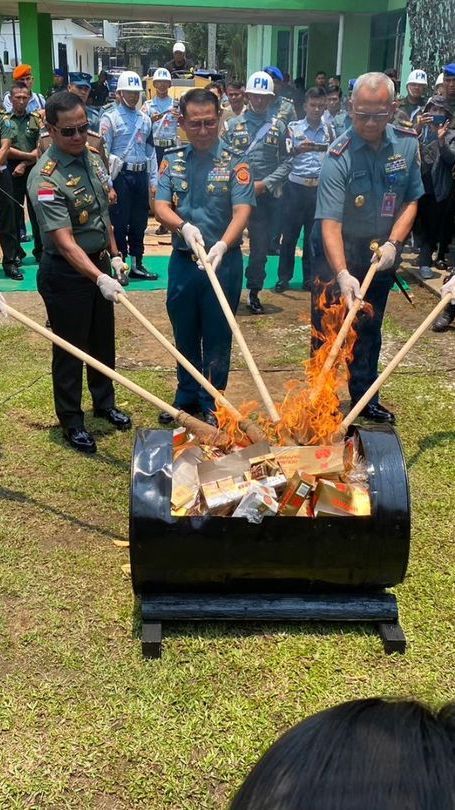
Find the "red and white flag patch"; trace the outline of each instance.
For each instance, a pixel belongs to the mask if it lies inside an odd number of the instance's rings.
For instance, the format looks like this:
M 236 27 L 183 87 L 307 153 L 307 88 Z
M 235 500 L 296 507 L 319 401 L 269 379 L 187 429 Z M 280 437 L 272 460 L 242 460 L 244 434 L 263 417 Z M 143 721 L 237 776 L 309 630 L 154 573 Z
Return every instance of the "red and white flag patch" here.
M 54 201 L 55 197 L 55 189 L 47 187 L 45 188 L 38 188 L 38 202 L 50 202 Z

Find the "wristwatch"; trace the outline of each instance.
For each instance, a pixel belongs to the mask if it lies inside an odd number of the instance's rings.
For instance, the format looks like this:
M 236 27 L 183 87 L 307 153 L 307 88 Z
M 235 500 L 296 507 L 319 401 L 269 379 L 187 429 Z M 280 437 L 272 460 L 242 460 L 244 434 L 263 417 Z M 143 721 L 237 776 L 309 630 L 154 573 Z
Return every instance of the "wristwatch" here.
M 182 232 L 184 225 L 189 224 L 187 221 L 182 221 L 178 227 L 176 228 L 175 233 L 182 238 L 184 238 Z

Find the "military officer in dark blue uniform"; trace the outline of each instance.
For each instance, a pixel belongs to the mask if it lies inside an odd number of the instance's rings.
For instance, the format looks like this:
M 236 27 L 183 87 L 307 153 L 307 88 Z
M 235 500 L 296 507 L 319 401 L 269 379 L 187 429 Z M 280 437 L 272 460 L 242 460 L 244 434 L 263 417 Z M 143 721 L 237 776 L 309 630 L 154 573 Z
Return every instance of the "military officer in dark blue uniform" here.
M 313 275 L 327 282 L 336 277 L 339 290 L 349 308 L 359 296 L 360 286 L 371 262 L 377 258 L 370 250 L 371 239 L 379 241 L 381 254 L 377 272 L 365 298 L 373 307 L 373 317 L 361 314 L 356 320 L 357 339 L 350 369 L 349 387 L 352 403 L 356 403 L 376 379 L 381 342 L 381 326 L 389 292 L 394 283 L 393 272 L 399 265 L 402 245 L 412 227 L 417 212 L 417 201 L 424 192 L 421 176 L 418 142 L 412 130 L 389 124 L 395 110 L 393 82 L 382 73 L 367 73 L 357 79 L 352 96 L 352 127 L 332 144 L 321 170 L 316 213 L 322 239 L 318 246 L 316 222 L 313 244 L 318 255 L 313 267 Z M 394 415 L 380 404 L 376 395 L 362 413 L 364 417 L 379 422 L 394 422 Z M 314 295 L 313 303 L 313 323 L 320 331 L 321 315 Z
M 194 89 L 185 94 L 180 102 L 181 113 L 179 123 L 184 129 L 190 143 L 186 147 L 167 150 L 161 165 L 155 208 L 156 218 L 173 233 L 173 251 L 170 259 L 167 298 L 167 309 L 173 328 L 176 347 L 220 390 L 224 390 L 227 384 L 230 361 L 231 332 L 208 278 L 194 260 L 197 244 L 204 245 L 234 314 L 238 306 L 242 284 L 243 266 L 240 245 L 243 231 L 255 202 L 254 187 L 248 163 L 218 139 L 219 101 L 214 94 L 204 89 Z M 191 413 L 201 412 L 207 422 L 214 424 L 214 401 L 180 365 L 177 371 L 178 383 L 174 405 Z M 162 424 L 172 421 L 163 413 L 159 416 Z

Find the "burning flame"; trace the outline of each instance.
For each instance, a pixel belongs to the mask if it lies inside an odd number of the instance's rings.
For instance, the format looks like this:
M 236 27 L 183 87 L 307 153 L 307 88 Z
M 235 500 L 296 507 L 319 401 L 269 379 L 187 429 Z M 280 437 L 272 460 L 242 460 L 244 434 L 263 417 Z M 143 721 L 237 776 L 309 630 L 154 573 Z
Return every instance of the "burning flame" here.
M 276 404 L 281 419 L 276 424 L 264 416 L 259 414 L 258 422 L 270 443 L 281 445 L 290 444 L 313 445 L 330 443 L 337 433 L 343 419 L 343 415 L 340 409 L 340 398 L 348 380 L 348 365 L 352 358 L 357 335 L 354 327 L 351 328 L 334 364 L 327 374 L 321 377 L 321 371 L 346 315 L 345 303 L 332 303 L 327 284 L 318 298 L 318 308 L 323 310 L 322 323 L 322 332 L 318 333 L 313 329 L 312 336 L 321 342 L 320 348 L 315 351 L 309 359 L 303 362 L 304 380 L 292 379 L 285 384 L 286 393 L 282 402 Z M 229 437 L 233 444 L 249 444 L 246 435 L 231 412 L 218 404 L 215 413 L 220 427 Z M 248 419 L 257 407 L 257 403 L 249 402 L 242 405 L 238 410 Z M 363 317 L 372 315 L 372 309 L 367 303 L 362 309 Z

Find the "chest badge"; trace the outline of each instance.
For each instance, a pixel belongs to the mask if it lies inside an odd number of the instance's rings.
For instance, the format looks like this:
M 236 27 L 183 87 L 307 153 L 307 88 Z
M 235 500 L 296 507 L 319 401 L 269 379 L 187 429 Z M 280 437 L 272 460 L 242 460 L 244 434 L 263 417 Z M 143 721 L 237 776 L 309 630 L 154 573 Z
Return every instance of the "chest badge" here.
M 365 199 L 364 195 L 357 195 L 354 200 L 354 203 L 357 208 L 359 208 L 363 207 L 365 203 Z
M 82 225 L 87 223 L 89 218 L 89 215 L 87 210 L 83 210 L 79 215 L 78 222 Z
M 181 182 L 181 187 L 184 191 L 188 189 L 188 182 L 184 180 L 184 181 Z
M 176 193 L 174 193 L 172 197 L 172 202 L 174 207 L 177 208 L 179 204 L 180 200 L 178 194 Z
M 65 185 L 68 187 L 76 187 L 79 183 L 81 179 L 81 176 L 75 177 L 69 175 L 69 179 L 67 181 Z

